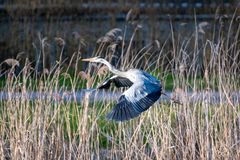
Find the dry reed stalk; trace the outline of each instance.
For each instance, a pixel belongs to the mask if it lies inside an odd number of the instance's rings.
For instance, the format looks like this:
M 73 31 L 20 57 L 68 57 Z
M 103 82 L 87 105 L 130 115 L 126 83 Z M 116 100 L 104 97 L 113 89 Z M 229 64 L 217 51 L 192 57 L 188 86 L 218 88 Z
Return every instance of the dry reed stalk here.
M 5 63 L 11 67 L 14 68 L 16 66 L 20 66 L 20 64 L 18 60 L 16 59 L 9 58 L 9 59 L 4 60 L 0 65 L 1 65 Z

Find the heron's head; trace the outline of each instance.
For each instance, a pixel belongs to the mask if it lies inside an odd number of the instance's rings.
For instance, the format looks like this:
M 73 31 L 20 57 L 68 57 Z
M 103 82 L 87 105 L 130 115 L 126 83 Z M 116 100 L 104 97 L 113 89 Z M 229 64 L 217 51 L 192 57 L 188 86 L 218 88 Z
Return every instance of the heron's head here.
M 82 61 L 93 62 L 97 63 L 102 61 L 102 58 L 98 57 L 92 57 L 94 58 L 90 58 L 82 59 Z

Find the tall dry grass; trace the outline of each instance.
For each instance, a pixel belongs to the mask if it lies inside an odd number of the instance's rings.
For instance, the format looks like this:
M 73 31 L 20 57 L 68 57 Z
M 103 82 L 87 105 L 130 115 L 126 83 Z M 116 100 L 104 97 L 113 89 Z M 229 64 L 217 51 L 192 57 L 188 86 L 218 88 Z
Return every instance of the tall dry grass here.
M 137 25 L 129 43 L 124 43 L 126 33 L 131 24 L 127 24 L 120 34 L 120 29 L 115 29 L 107 33 L 103 42 L 99 40 L 99 44 L 92 56 L 103 55 L 108 60 L 121 68 L 141 67 L 160 79 L 164 89 L 168 82 L 169 73 L 173 78 L 173 94 L 182 100 L 183 105 L 179 105 L 170 103 L 158 102 L 140 116 L 127 122 L 119 123 L 108 121 L 104 118 L 106 114 L 114 105 L 115 101 L 90 101 L 89 96 L 88 92 L 80 103 L 75 99 L 71 100 L 63 99 L 62 95 L 75 94 L 79 87 L 79 81 L 86 83 L 85 87 L 90 88 L 94 87 L 104 79 L 107 75 L 97 71 L 98 67 L 90 64 L 85 72 L 79 69 L 80 58 L 85 55 L 79 51 L 74 54 L 68 66 L 63 65 L 61 59 L 47 74 L 39 75 L 29 68 L 29 63 L 26 64 L 21 73 L 17 75 L 7 74 L 5 87 L 1 90 L 8 95 L 7 100 L 0 99 L 0 153 L 1 159 L 240 159 L 240 119 L 239 115 L 240 105 L 236 101 L 240 95 L 232 98 L 232 92 L 239 92 L 240 85 L 239 78 L 240 64 L 239 45 L 239 27 L 237 31 L 231 27 L 235 17 L 234 16 L 227 33 L 222 29 L 216 29 L 212 39 L 204 39 L 204 34 L 199 32 L 198 22 L 196 22 L 196 31 L 187 37 L 173 30 L 169 33 L 172 44 L 170 49 L 156 40 L 139 51 L 135 50 L 132 42 L 136 39 L 134 35 L 142 29 Z M 187 92 L 195 93 L 204 92 L 204 101 L 190 101 Z M 218 103 L 210 103 L 211 92 L 217 92 L 221 95 Z M 33 91 L 43 93 L 34 99 L 27 97 L 27 93 Z M 69 75 L 70 66 L 76 66 L 73 75 Z M 20 93 L 16 98 L 15 93 Z

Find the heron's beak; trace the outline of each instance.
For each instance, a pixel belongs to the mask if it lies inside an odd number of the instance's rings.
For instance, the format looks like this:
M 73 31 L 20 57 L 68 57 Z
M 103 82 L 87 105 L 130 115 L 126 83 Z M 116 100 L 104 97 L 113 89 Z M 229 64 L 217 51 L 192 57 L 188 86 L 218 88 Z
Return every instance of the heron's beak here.
M 82 61 L 94 62 L 95 59 L 93 58 L 85 58 L 87 59 L 82 59 Z

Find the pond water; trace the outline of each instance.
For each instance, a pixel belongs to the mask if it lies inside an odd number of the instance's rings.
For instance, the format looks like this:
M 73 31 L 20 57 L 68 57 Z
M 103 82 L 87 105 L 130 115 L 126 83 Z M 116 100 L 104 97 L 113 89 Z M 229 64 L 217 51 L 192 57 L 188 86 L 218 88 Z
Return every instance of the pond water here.
M 64 101 L 74 101 L 78 103 L 81 103 L 84 99 L 87 96 L 90 102 L 103 101 L 111 101 L 109 100 L 117 101 L 117 100 L 121 94 L 121 92 L 114 92 L 92 89 L 84 89 L 79 91 L 73 92 L 68 91 L 64 92 L 54 93 L 46 93 L 34 92 L 20 93 L 0 92 L 0 99 L 1 101 L 10 99 L 13 100 L 19 100 L 23 99 L 32 100 L 39 100 Z M 197 103 L 216 104 L 220 104 L 231 103 L 234 105 L 239 105 L 240 103 L 240 92 L 234 92 L 230 94 L 227 96 L 218 92 L 201 92 L 177 93 L 167 92 L 165 93 L 169 96 L 161 95 L 161 96 L 158 103 L 162 102 L 167 103 L 171 102 L 170 98 L 168 97 L 173 97 L 183 103 Z

